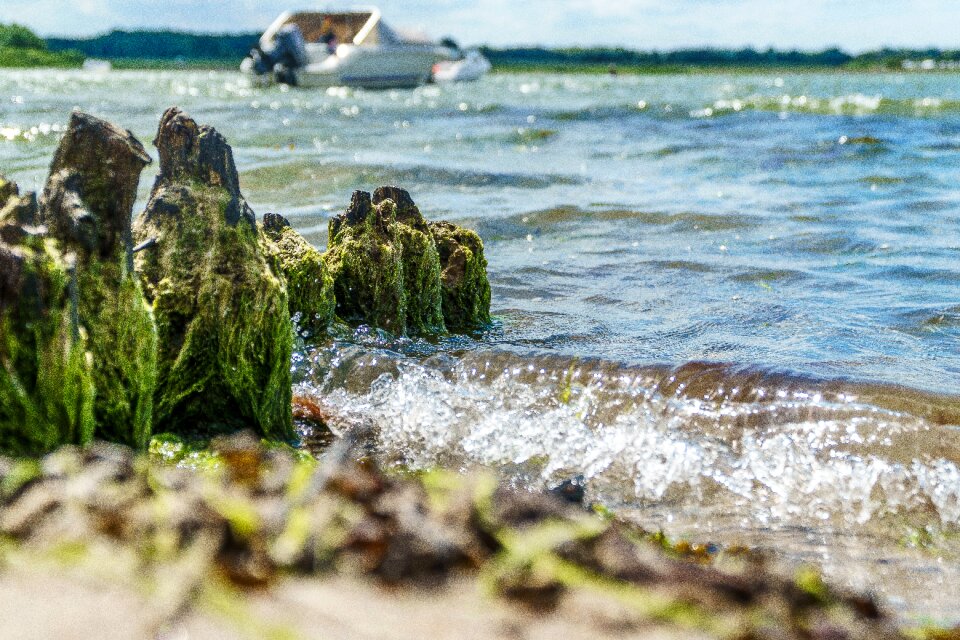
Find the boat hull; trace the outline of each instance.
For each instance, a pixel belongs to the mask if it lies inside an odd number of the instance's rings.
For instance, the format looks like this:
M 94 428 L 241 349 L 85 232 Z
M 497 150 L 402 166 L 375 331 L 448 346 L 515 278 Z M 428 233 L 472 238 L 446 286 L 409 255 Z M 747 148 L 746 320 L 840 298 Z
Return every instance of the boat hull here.
M 309 62 L 306 66 L 290 71 L 292 84 L 307 88 L 342 86 L 376 89 L 403 88 L 417 87 L 429 81 L 433 65 L 438 58 L 434 47 L 413 45 L 385 46 L 365 46 L 341 45 L 334 54 L 318 51 L 316 47 L 308 46 Z M 269 83 L 273 81 L 272 74 L 257 76 L 258 81 Z M 249 75 L 254 75 L 250 69 L 244 69 Z

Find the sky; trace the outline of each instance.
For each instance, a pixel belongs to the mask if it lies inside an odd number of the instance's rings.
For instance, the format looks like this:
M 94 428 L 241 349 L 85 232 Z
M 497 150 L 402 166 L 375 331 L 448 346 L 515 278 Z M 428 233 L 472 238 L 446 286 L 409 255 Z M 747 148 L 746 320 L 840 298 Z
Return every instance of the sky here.
M 452 36 L 463 44 L 577 46 L 614 45 L 643 50 L 679 48 L 693 46 L 738 47 L 742 46 L 813 49 L 835 46 L 854 52 L 887 46 L 960 48 L 960 0 L 383 0 L 375 1 L 389 25 L 420 30 L 434 37 Z M 164 28 L 202 32 L 261 31 L 284 9 L 352 6 L 350 2 L 340 2 L 225 0 L 0 0 L 0 22 L 19 22 L 44 35 L 88 36 L 118 28 Z

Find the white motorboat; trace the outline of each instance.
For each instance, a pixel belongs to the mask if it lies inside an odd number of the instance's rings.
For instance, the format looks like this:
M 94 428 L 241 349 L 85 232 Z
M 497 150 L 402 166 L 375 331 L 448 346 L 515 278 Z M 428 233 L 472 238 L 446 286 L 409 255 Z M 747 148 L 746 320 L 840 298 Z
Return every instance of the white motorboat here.
M 328 12 L 286 12 L 280 15 L 261 37 L 258 45 L 241 64 L 241 70 L 264 83 L 277 82 L 306 87 L 351 86 L 371 88 L 398 88 L 418 86 L 430 80 L 433 65 L 444 58 L 444 50 L 425 38 L 402 34 L 383 23 L 378 9 L 362 11 Z
M 466 52 L 458 59 L 446 60 L 436 63 L 433 68 L 433 80 L 437 83 L 474 81 L 479 79 L 491 69 L 491 62 L 477 50 L 471 49 Z

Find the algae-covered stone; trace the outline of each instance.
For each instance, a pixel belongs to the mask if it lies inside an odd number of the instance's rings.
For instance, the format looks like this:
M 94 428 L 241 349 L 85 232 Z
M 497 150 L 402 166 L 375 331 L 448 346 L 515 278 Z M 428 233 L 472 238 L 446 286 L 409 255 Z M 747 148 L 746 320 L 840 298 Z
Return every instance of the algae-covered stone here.
M 158 380 L 154 420 L 157 431 L 234 430 L 249 426 L 269 438 L 292 439 L 290 363 L 293 337 L 286 288 L 281 276 L 274 272 L 259 236 L 254 214 L 241 195 L 232 151 L 223 136 L 209 126 L 201 126 L 177 108 L 170 108 L 163 115 L 155 142 L 160 153 L 160 171 L 145 211 L 134 228 L 136 242 L 154 245 L 136 254 L 137 267 L 154 310 L 159 334 Z
M 299 331 L 310 334 L 323 331 L 333 319 L 336 304 L 333 291 L 333 280 L 320 252 L 295 231 L 284 217 L 278 214 L 269 213 L 264 216 L 261 229 L 267 245 L 267 251 L 274 260 L 275 269 L 286 279 L 290 315 L 295 319 Z
M 396 208 L 392 201 L 373 206 L 370 194 L 362 191 L 355 191 L 346 212 L 330 220 L 328 250 L 324 257 L 334 281 L 337 315 L 348 321 L 365 323 L 386 329 L 398 336 L 406 332 L 406 296 L 401 245 L 397 239 L 395 214 Z
M 442 270 L 441 276 L 444 320 L 450 331 L 467 331 L 480 328 L 490 323 L 490 309 L 491 291 L 486 271 L 487 262 L 484 256 L 482 239 L 474 232 L 445 221 L 428 223 L 439 254 Z
M 329 229 L 329 248 L 325 258 L 334 278 L 338 314 L 347 321 L 363 322 L 390 330 L 394 333 L 432 334 L 476 329 L 489 323 L 490 291 L 482 243 L 476 233 L 447 222 L 431 223 L 426 221 L 406 190 L 396 187 L 380 187 L 372 196 L 362 191 L 355 192 L 348 210 L 330 221 Z
M 151 433 L 153 401 L 156 381 L 156 330 L 151 312 L 133 270 L 131 216 L 141 171 L 151 160 L 142 145 L 130 132 L 87 114 L 73 112 L 65 135 L 57 149 L 40 203 L 41 219 L 62 247 L 76 254 L 79 321 L 89 334 L 89 348 L 93 356 L 96 397 L 94 404 L 97 437 L 141 448 L 146 446 Z
M 20 195 L 18 185 L 0 175 L 0 232 L 4 233 L 2 240 L 14 244 L 25 234 L 24 226 L 30 226 L 39 224 L 36 195 L 32 192 Z
M 91 441 L 94 426 L 93 411 L 94 392 L 90 361 L 84 347 L 84 338 L 78 322 L 77 289 L 73 255 L 63 255 L 41 227 L 32 226 L 38 216 L 34 194 L 19 195 L 16 185 L 0 177 L 0 451 L 16 455 L 40 455 L 62 444 L 81 444 Z
M 372 202 L 375 206 L 388 206 L 386 202 L 391 200 L 396 209 L 396 220 L 395 233 L 402 250 L 403 278 L 406 295 L 406 321 L 407 331 L 414 334 L 433 334 L 445 332 L 441 300 L 440 259 L 427 223 L 408 192 L 398 187 L 380 187 L 373 193 Z

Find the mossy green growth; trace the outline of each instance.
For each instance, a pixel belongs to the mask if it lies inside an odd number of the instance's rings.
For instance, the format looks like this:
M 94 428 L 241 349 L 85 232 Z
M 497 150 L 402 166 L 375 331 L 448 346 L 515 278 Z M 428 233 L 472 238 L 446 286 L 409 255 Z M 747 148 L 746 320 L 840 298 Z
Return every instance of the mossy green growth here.
M 446 329 L 442 312 L 439 256 L 430 234 L 402 223 L 397 223 L 397 239 L 401 247 L 404 272 L 404 283 L 407 300 L 406 315 L 407 329 L 409 333 L 419 335 L 444 333 Z
M 27 226 L 11 218 L 11 211 L 24 208 L 14 186 L 0 205 L 0 291 L 0 452 L 21 456 L 41 455 L 63 444 L 83 444 L 92 440 L 94 427 L 93 409 L 94 387 L 85 337 L 77 321 L 76 284 L 71 256 L 64 256 L 53 241 L 43 235 L 40 229 Z
M 446 332 L 442 311 L 440 277 L 441 269 L 439 255 L 425 220 L 407 191 L 397 187 L 384 186 L 379 188 L 373 193 L 372 202 L 377 207 L 393 207 L 394 214 L 384 214 L 396 220 L 395 232 L 397 241 L 401 245 L 406 297 L 406 313 L 407 331 L 412 334 L 437 334 Z
M 272 260 L 275 271 L 284 277 L 287 288 L 289 312 L 295 323 L 297 331 L 308 336 L 323 332 L 333 319 L 336 305 L 334 294 L 333 279 L 320 252 L 291 227 L 288 221 L 278 214 L 267 214 L 259 228 L 266 252 Z
M 361 322 L 383 328 L 397 335 L 406 333 L 406 311 L 407 299 L 404 276 L 402 249 L 396 237 L 395 207 L 387 205 L 373 207 L 369 193 L 356 191 L 346 215 L 331 220 L 329 227 L 329 243 L 324 258 L 334 282 L 337 315 L 350 322 Z
M 87 330 L 89 347 L 93 360 L 93 380 L 96 390 L 94 409 L 97 438 L 141 448 L 146 447 L 152 428 L 152 411 L 156 374 L 157 335 L 151 311 L 145 300 L 132 264 L 131 215 L 141 171 L 151 160 L 141 144 L 130 132 L 105 121 L 81 112 L 73 112 L 66 132 L 58 146 L 40 202 L 40 217 L 60 246 L 76 255 L 79 324 Z
M 157 331 L 152 312 L 134 275 L 123 273 L 122 257 L 118 255 L 108 262 L 93 262 L 78 268 L 80 322 L 87 329 L 94 365 L 93 376 L 96 393 L 94 408 L 97 438 L 125 444 L 138 449 L 145 448 L 152 432 L 154 396 L 157 376 Z
M 291 361 L 294 334 L 288 307 L 287 290 L 283 278 L 273 270 L 262 243 L 254 214 L 241 195 L 232 152 L 224 137 L 211 127 L 199 124 L 175 107 L 163 113 L 155 141 L 161 166 L 144 214 L 135 223 L 134 234 L 139 249 L 135 265 L 154 311 L 158 334 L 158 372 L 154 411 L 154 430 L 183 434 L 229 432 L 250 428 L 269 439 L 293 439 Z
M 406 190 L 390 186 L 378 188 L 373 195 L 360 191 L 355 192 L 346 213 L 331 220 L 329 228 L 329 248 L 324 257 L 334 277 L 338 316 L 349 322 L 362 322 L 400 334 L 426 335 L 477 329 L 489 323 L 490 291 L 482 243 L 475 233 L 447 222 L 427 223 Z
M 469 331 L 484 327 L 491 322 L 490 311 L 491 291 L 486 271 L 487 262 L 484 256 L 482 240 L 475 232 L 446 221 L 429 223 L 429 228 L 438 251 L 441 265 L 442 305 L 443 315 L 447 328 L 452 331 Z
M 265 257 L 256 227 L 245 220 L 230 225 L 226 213 L 232 199 L 228 192 L 218 187 L 195 183 L 155 193 L 134 232 L 138 241 L 156 238 L 157 245 L 138 254 L 136 263 L 155 314 L 159 338 L 158 378 L 154 421 L 156 430 L 187 434 L 201 428 L 216 432 L 252 428 L 267 437 L 290 440 L 294 435 L 292 427 L 290 363 L 293 339 L 286 288 Z

